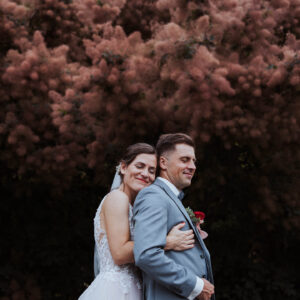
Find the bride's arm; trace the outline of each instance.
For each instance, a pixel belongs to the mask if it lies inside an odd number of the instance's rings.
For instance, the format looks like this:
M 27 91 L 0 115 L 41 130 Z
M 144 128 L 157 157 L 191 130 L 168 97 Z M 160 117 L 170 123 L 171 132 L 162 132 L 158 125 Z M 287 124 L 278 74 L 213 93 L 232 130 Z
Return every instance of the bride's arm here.
M 128 216 L 129 208 L 129 204 L 127 195 L 120 191 L 116 190 L 108 195 L 103 205 L 104 220 L 105 226 L 108 242 L 112 257 L 116 265 L 120 265 L 134 262 L 133 249 L 133 241 L 130 241 L 130 233 Z

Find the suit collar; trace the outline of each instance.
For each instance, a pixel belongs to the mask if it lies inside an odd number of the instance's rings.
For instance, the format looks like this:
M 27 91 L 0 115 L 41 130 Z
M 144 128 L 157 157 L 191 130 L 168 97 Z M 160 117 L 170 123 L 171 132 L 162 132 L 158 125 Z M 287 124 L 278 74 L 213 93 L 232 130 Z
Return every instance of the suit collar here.
M 157 179 L 165 183 L 174 194 L 178 197 L 181 191 L 179 190 L 178 189 L 175 185 L 168 180 L 164 178 L 160 177 L 157 177 Z
M 155 180 L 154 184 L 158 186 L 164 190 L 173 200 L 176 199 L 178 199 L 179 200 L 177 196 L 174 192 L 166 182 L 162 180 L 159 177 Z
M 180 210 L 190 224 L 190 225 L 193 229 L 194 227 L 190 218 L 183 205 L 179 199 L 171 190 L 166 183 L 161 180 L 157 178 L 154 183 L 156 185 L 163 189 L 172 200 L 173 200 Z

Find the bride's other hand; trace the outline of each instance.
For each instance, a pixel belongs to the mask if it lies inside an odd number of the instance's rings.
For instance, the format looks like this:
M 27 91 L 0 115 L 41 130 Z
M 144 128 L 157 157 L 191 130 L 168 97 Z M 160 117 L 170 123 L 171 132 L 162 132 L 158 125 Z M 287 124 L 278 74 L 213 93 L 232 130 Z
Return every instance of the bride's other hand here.
M 173 227 L 169 233 L 168 234 L 166 240 L 166 245 L 164 249 L 165 251 L 172 250 L 178 251 L 182 251 L 193 248 L 195 243 L 193 230 L 187 230 L 185 231 L 179 230 L 185 226 L 185 222 L 182 222 Z
M 199 223 L 196 225 L 196 227 L 198 230 L 203 240 L 204 239 L 208 237 L 208 233 L 207 232 L 202 230 Z

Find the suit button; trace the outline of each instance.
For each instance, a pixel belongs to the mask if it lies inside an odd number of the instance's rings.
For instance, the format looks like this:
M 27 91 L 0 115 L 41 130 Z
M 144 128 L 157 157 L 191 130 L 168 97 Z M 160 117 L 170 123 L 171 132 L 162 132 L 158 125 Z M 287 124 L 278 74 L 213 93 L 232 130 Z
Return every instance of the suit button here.
M 205 258 L 203 254 L 201 254 L 200 257 L 202 259 L 204 259 Z
M 203 275 L 202 278 L 206 278 L 206 275 Z

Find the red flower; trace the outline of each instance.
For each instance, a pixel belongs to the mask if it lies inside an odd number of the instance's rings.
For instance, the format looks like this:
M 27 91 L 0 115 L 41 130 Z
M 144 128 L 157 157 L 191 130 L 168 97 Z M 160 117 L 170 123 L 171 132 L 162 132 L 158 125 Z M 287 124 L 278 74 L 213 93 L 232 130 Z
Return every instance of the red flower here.
M 205 216 L 205 213 L 200 211 L 194 211 L 195 216 L 197 219 L 204 220 Z

